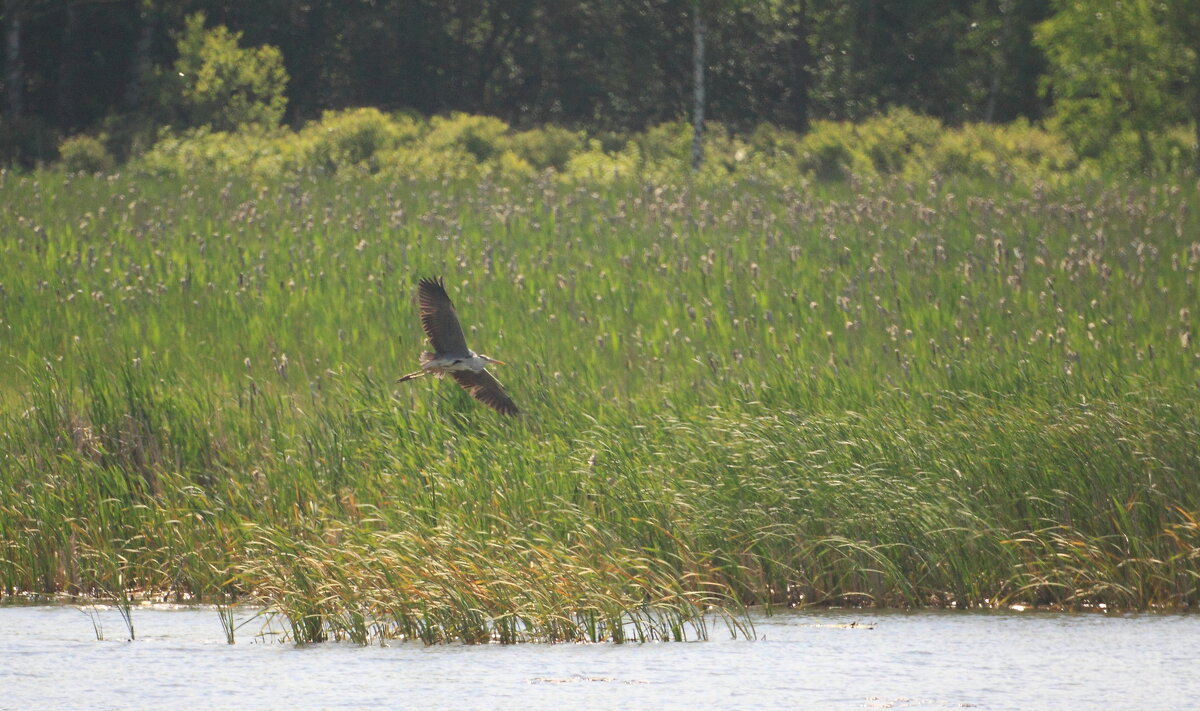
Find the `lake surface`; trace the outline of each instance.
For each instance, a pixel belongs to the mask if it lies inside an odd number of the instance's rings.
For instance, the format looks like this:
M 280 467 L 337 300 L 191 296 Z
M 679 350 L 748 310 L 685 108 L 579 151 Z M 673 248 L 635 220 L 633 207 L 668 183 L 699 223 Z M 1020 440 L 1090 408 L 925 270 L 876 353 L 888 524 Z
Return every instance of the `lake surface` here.
M 533 709 L 793 709 L 968 708 L 991 709 L 1179 709 L 1200 707 L 1200 616 L 951 612 L 806 611 L 754 617 L 757 640 L 731 639 L 719 622 L 707 642 L 610 645 L 424 646 L 417 644 L 363 647 L 340 643 L 300 646 L 259 635 L 263 619 L 242 610 L 236 645 L 229 645 L 213 608 L 139 607 L 132 612 L 137 640 L 132 643 L 117 611 L 110 609 L 94 613 L 106 639 L 98 642 L 91 615 L 70 606 L 0 606 L 0 709 L 280 709 L 312 708 Z

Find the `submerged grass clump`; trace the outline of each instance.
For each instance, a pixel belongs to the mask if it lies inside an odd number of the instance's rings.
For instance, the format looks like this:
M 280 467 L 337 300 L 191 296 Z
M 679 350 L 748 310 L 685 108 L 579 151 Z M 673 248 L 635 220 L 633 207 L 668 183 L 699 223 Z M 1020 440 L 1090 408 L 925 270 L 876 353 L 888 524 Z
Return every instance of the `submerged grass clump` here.
M 704 615 L 719 610 L 736 633 L 743 605 L 1005 606 L 1188 608 L 1200 603 L 1200 384 L 1197 187 L 1193 184 L 1030 188 L 981 182 L 824 186 L 803 194 L 742 181 L 714 188 L 621 183 L 594 190 L 547 182 L 531 185 L 357 182 L 333 177 L 259 181 L 199 176 L 190 181 L 38 175 L 0 177 L 6 210 L 0 220 L 0 582 L 4 594 L 64 593 L 128 599 L 146 590 L 219 603 L 252 600 L 285 615 L 294 639 L 463 641 L 677 639 L 706 632 Z M 422 348 L 411 292 L 418 276 L 444 274 L 471 341 L 515 365 L 497 372 L 526 414 L 510 421 L 481 408 L 451 383 L 394 384 Z

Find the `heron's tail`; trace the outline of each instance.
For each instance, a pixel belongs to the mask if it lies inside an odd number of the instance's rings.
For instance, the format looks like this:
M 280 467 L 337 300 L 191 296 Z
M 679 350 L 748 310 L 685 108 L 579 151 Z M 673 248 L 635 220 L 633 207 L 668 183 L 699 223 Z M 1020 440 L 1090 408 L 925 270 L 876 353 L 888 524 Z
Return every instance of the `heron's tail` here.
M 402 382 L 416 378 L 430 373 L 432 371 L 426 370 L 423 366 L 422 370 L 417 371 L 403 376 L 398 379 L 397 382 Z M 420 356 L 419 363 L 424 366 L 436 358 L 436 354 L 431 352 L 425 351 Z M 440 377 L 440 373 L 434 373 L 437 375 Z

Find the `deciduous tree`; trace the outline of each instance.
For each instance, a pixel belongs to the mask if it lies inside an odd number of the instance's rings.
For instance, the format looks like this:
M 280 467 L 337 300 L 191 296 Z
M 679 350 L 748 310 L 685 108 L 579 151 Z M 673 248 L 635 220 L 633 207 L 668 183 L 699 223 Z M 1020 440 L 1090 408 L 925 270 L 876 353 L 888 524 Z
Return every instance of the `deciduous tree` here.
M 174 65 L 177 78 L 178 103 L 185 126 L 207 126 L 215 130 L 232 130 L 251 123 L 273 128 L 278 125 L 286 107 L 285 91 L 288 78 L 279 49 L 269 45 L 243 49 L 239 45 L 242 35 L 221 26 L 206 30 L 204 14 L 197 13 L 187 19 L 185 28 L 178 38 L 179 56 Z
M 1148 0 L 1053 0 L 1054 14 L 1036 28 L 1036 42 L 1048 55 L 1050 70 L 1043 89 L 1051 93 L 1054 103 L 1053 123 L 1071 139 L 1080 155 L 1097 157 L 1123 150 L 1127 138 L 1134 142 L 1138 168 L 1149 171 L 1153 163 L 1152 134 L 1172 122 L 1182 121 L 1186 116 L 1185 100 L 1177 88 L 1177 79 L 1187 73 L 1186 55 L 1167 29 L 1162 4 Z

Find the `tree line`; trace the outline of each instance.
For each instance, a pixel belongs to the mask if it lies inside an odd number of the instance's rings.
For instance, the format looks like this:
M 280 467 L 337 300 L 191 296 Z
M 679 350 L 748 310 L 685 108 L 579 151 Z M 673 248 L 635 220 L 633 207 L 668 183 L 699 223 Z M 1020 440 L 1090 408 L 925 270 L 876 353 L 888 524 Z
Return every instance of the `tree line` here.
M 952 124 L 1057 118 L 1079 144 L 1102 143 L 1115 132 L 1131 133 L 1149 151 L 1148 134 L 1169 124 L 1192 123 L 1200 112 L 1200 5 L 1194 0 L 840 0 L 202 0 L 3 0 L 3 125 L 6 136 L 52 131 L 60 135 L 178 120 L 178 107 L 166 106 L 177 71 L 189 17 L 203 16 L 208 27 L 225 27 L 242 46 L 276 48 L 286 73 L 286 100 L 281 119 L 296 126 L 328 109 L 367 106 L 429 114 L 461 111 L 498 116 L 516 127 L 549 123 L 628 131 L 690 115 L 695 97 L 702 96 L 704 116 L 736 128 L 770 123 L 804 133 L 816 119 L 859 120 L 899 105 Z

